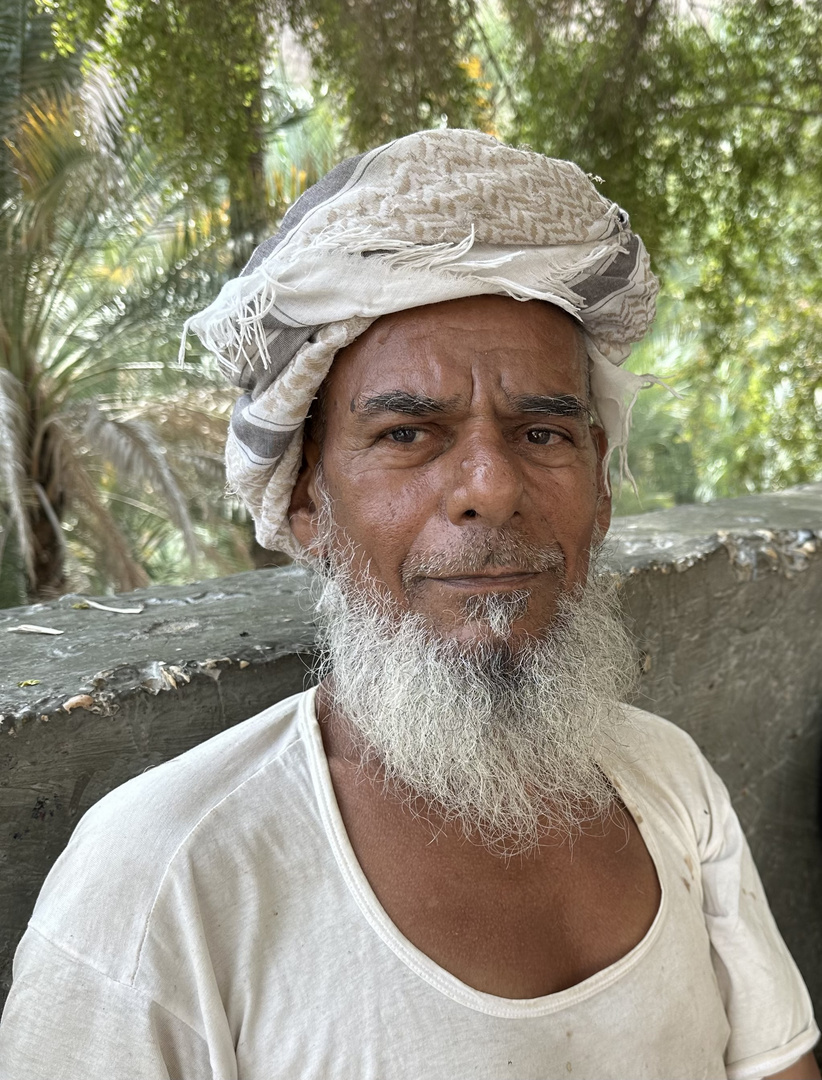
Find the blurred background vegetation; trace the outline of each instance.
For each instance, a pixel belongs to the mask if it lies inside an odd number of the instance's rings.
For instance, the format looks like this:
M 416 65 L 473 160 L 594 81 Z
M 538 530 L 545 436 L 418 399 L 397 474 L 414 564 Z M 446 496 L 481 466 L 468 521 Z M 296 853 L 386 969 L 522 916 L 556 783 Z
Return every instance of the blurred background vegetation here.
M 100 592 L 205 577 L 265 563 L 241 506 L 223 494 L 222 446 L 233 394 L 221 384 L 211 360 L 190 344 L 184 365 L 176 362 L 180 327 L 186 315 L 209 302 L 304 189 L 347 154 L 427 126 L 472 126 L 579 164 L 600 179 L 603 193 L 627 208 L 650 251 L 663 285 L 656 328 L 628 361 L 633 370 L 658 372 L 681 396 L 646 390 L 635 407 L 631 463 L 639 495 L 623 486 L 617 509 L 622 514 L 822 479 L 822 5 L 815 0 L 157 0 L 0 0 L 0 607 L 71 590 Z

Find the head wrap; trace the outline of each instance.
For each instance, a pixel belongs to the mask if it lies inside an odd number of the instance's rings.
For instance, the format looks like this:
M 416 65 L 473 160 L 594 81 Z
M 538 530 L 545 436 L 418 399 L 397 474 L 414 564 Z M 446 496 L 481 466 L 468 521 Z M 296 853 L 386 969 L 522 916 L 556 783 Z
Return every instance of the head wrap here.
M 260 544 L 297 555 L 299 546 L 288 525 L 287 510 L 301 461 L 303 422 L 336 354 L 383 314 L 482 293 L 548 301 L 572 315 L 581 325 L 591 363 L 592 403 L 609 438 L 610 452 L 619 448 L 623 463 L 633 402 L 639 389 L 656 379 L 632 374 L 619 367 L 652 323 L 658 286 L 642 241 L 631 231 L 627 213 L 603 197 L 577 165 L 505 145 L 477 131 L 448 129 L 419 132 L 342 162 L 291 206 L 277 234 L 258 247 L 240 276 L 225 285 L 214 303 L 185 323 L 217 357 L 224 373 L 243 390 L 232 415 L 226 453 L 229 483 L 253 514 Z

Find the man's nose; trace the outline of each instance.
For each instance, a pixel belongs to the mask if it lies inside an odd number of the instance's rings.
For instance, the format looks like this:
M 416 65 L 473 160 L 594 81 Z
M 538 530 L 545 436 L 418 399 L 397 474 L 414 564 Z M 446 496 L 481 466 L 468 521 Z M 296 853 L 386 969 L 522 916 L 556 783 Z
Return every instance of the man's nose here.
M 475 433 L 452 448 L 450 454 L 453 471 L 449 479 L 446 497 L 446 508 L 449 519 L 453 524 L 464 524 L 470 521 L 481 523 L 490 528 L 499 528 L 507 524 L 520 508 L 524 488 L 520 460 L 499 431 L 490 433 L 486 430 Z

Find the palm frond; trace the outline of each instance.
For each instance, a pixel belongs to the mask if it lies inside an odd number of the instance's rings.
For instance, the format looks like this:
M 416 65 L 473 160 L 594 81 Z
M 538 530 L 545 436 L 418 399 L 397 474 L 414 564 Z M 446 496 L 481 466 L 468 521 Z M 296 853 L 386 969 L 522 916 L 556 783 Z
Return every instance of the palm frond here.
M 25 443 L 26 416 L 21 404 L 23 397 L 22 387 L 10 372 L 0 368 L 0 444 L 2 448 L 0 455 L 0 479 L 9 508 L 9 515 L 16 529 L 21 557 L 30 580 L 34 580 L 35 544 L 27 508 L 33 494 L 28 476 Z
M 277 136 L 267 154 L 267 183 L 269 200 L 282 213 L 310 186 L 331 169 L 341 158 L 340 128 L 327 108 L 318 102 L 309 110 L 299 112 L 291 117 L 281 119 L 277 126 Z
M 76 94 L 39 94 L 23 103 L 9 143 L 18 184 L 0 210 L 0 366 L 23 387 L 28 457 L 28 515 L 32 523 L 59 517 L 69 532 L 68 563 L 80 557 L 88 577 L 125 586 L 146 579 L 142 567 L 183 556 L 196 560 L 201 542 L 210 550 L 220 529 L 241 530 L 235 504 L 219 497 L 222 481 L 222 452 L 231 398 L 217 398 L 204 387 L 207 360 L 177 367 L 177 326 L 217 290 L 231 258 L 222 244 L 229 227 L 223 210 L 206 211 L 173 193 L 143 147 L 116 127 L 121 94 L 97 68 L 97 83 Z M 38 499 L 33 480 L 41 482 L 46 505 Z M 165 513 L 167 525 L 144 520 Z M 120 525 L 119 539 L 111 549 L 114 523 Z
M 145 586 L 149 581 L 148 575 L 134 559 L 128 542 L 118 524 L 101 497 L 99 486 L 89 474 L 86 464 L 70 436 L 66 432 L 61 445 L 64 481 L 72 496 L 84 525 L 93 531 L 92 543 L 108 572 L 108 576 L 115 581 L 118 587 L 125 591 Z
M 137 484 L 152 486 L 163 498 L 171 519 L 183 535 L 187 555 L 192 562 L 196 562 L 199 552 L 199 548 L 185 499 L 170 467 L 161 441 L 156 433 L 145 420 L 108 419 L 93 405 L 88 411 L 84 434 L 87 443 L 106 460 L 110 462 L 122 478 Z
M 24 99 L 45 91 L 56 92 L 77 84 L 80 78 L 81 49 L 70 55 L 57 54 L 52 36 L 50 15 L 32 0 L 4 0 L 0 7 L 0 203 L 4 202 L 17 188 L 5 141 L 15 129 L 20 116 Z
M 49 398 L 58 399 L 71 394 L 75 379 L 128 352 L 132 357 L 156 354 L 158 336 L 169 354 L 172 334 L 158 335 L 155 330 L 171 321 L 179 326 L 202 298 L 221 262 L 217 251 L 226 223 L 170 197 L 156 168 L 139 146 L 118 146 L 116 154 L 101 154 L 77 98 L 42 98 L 31 102 L 10 146 L 23 192 L 13 213 L 0 218 L 0 241 L 8 262 L 7 286 L 0 297 L 0 322 L 38 358 L 37 368 L 48 367 Z
M 93 138 L 97 148 L 108 154 L 116 152 L 120 141 L 122 126 L 122 119 L 126 109 L 126 101 L 129 89 L 119 82 L 99 54 L 92 65 L 87 65 L 86 75 L 79 89 L 85 130 Z

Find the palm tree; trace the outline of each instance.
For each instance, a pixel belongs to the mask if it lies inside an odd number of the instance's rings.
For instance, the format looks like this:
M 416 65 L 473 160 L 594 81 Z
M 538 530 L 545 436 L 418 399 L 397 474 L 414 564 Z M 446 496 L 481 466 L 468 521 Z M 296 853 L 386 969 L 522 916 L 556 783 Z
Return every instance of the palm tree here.
M 59 95 L 47 92 L 27 101 L 9 143 L 12 172 L 0 208 L 0 433 L 4 452 L 0 461 L 0 508 L 7 536 L 14 522 L 17 553 L 31 599 L 53 596 L 66 587 L 66 544 L 63 524 L 71 513 L 96 550 L 109 579 L 123 589 L 145 584 L 147 577 L 111 508 L 112 499 L 100 483 L 101 473 L 114 471 L 119 485 L 152 492 L 183 539 L 187 556 L 195 558 L 198 546 L 186 500 L 150 411 L 157 392 L 195 390 L 199 373 L 169 364 L 182 316 L 213 293 L 213 279 L 223 272 L 219 253 L 225 225 L 219 212 L 195 214 L 182 197 L 168 193 L 138 145 L 121 138 L 114 123 L 89 123 L 89 107 L 75 91 Z M 213 457 L 215 445 L 206 445 L 202 452 Z
M 56 57 L 48 17 L 28 0 L 0 0 L 0 513 L 0 606 L 55 595 L 69 587 L 129 589 L 151 579 L 181 577 L 181 564 L 200 553 L 207 572 L 229 572 L 256 563 L 268 562 L 270 553 L 254 552 L 249 524 L 237 502 L 223 498 L 222 448 L 233 396 L 202 357 L 180 368 L 176 362 L 177 338 L 185 316 L 214 297 L 236 257 L 230 237 L 228 194 L 208 212 L 175 189 L 137 137 L 122 134 L 128 99 L 98 62 L 82 77 L 80 56 Z M 305 93 L 306 106 L 288 109 L 272 126 L 265 170 L 269 213 L 276 220 L 301 192 L 339 159 L 339 126 L 326 108 L 316 108 Z

